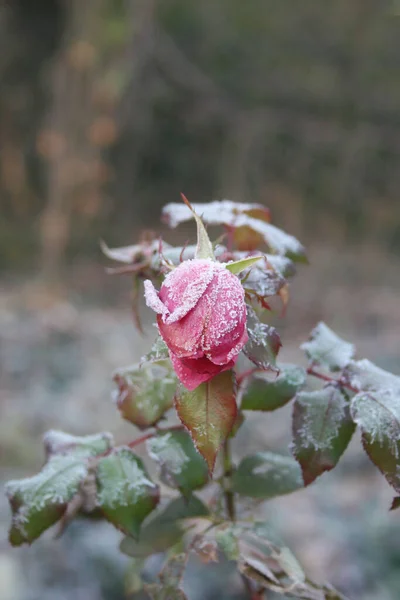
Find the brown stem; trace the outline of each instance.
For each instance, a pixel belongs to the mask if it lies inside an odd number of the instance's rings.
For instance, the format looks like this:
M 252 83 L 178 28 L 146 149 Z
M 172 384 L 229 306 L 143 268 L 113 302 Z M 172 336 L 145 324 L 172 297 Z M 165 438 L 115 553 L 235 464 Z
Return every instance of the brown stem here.
M 234 493 L 231 488 L 231 478 L 233 470 L 230 447 L 230 441 L 228 437 L 224 442 L 223 449 L 223 469 L 224 467 L 223 482 L 224 496 L 226 509 L 228 516 L 231 521 L 236 521 L 236 513 Z

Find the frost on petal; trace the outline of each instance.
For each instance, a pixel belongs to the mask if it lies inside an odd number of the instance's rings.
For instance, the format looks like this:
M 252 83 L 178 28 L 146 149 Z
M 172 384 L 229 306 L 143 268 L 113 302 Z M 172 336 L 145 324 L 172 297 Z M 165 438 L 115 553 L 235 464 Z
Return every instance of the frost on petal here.
M 191 391 L 198 387 L 202 383 L 207 382 L 220 373 L 233 367 L 233 361 L 221 367 L 214 364 L 209 361 L 204 357 L 197 360 L 195 359 L 190 360 L 184 359 L 180 359 L 171 352 L 170 357 L 177 376 L 186 389 Z
M 184 317 L 190 310 L 194 308 L 199 300 L 205 292 L 213 277 L 214 269 L 214 263 L 206 259 L 196 259 L 183 262 L 178 268 L 168 274 L 162 285 L 160 293 L 160 298 L 164 302 L 170 313 L 165 320 L 169 324 L 176 322 Z
M 238 278 L 225 269 L 217 270 L 215 276 L 207 291 L 207 297 L 210 307 L 210 317 L 204 333 L 202 343 L 205 354 L 216 364 L 224 364 L 238 354 L 247 340 L 247 336 L 244 332 L 246 327 L 246 306 L 244 300 L 244 291 Z M 232 349 L 236 350 L 231 354 Z
M 162 315 L 163 317 L 169 313 L 167 308 L 160 299 L 158 293 L 153 284 L 150 280 L 144 280 L 144 293 L 147 306 L 153 310 L 158 314 Z

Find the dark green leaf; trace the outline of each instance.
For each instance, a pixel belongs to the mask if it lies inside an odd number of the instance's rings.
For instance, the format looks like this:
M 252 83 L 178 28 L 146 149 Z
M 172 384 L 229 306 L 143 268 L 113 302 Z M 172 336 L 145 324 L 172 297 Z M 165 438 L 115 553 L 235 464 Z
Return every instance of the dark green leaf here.
M 235 384 L 232 371 L 228 371 L 218 375 L 211 380 L 198 386 L 195 390 L 189 391 L 182 387 L 176 399 L 176 406 L 179 417 L 185 426 L 189 430 L 195 445 L 207 462 L 210 472 L 212 472 L 218 450 L 231 431 L 236 419 L 237 413 Z
M 303 343 L 301 347 L 306 353 L 310 361 L 327 368 L 332 371 L 336 371 L 341 370 L 347 366 L 353 358 L 355 350 L 353 345 L 337 336 L 325 323 L 321 322 L 312 330 L 309 341 Z
M 247 321 L 247 328 L 249 339 L 243 350 L 248 359 L 261 369 L 265 369 L 274 368 L 276 360 L 281 344 L 280 338 L 275 328 L 261 322 L 253 309 L 249 307 L 247 309 L 248 316 Z
M 56 454 L 50 458 L 40 473 L 29 478 L 11 481 L 6 485 L 6 493 L 11 505 L 13 516 L 9 537 L 11 545 L 18 546 L 24 543 L 31 543 L 36 539 L 47 529 L 59 520 L 65 512 L 68 504 L 78 491 L 81 483 L 86 477 L 88 473 L 87 465 L 81 456 Z
M 306 381 L 306 371 L 301 367 L 293 365 L 279 365 L 279 374 L 263 373 L 256 373 L 251 380 L 249 385 L 244 395 L 241 406 L 241 410 L 253 410 L 272 411 L 283 406 L 293 398 L 296 394 L 304 385 Z
M 159 489 L 149 478 L 141 460 L 127 446 L 117 449 L 107 456 L 100 459 L 97 470 L 98 502 L 104 516 L 119 529 L 137 538 L 142 521 L 155 507 L 159 499 Z
M 181 539 L 184 532 L 184 520 L 196 517 L 202 517 L 207 516 L 209 512 L 206 506 L 194 495 L 187 500 L 182 497 L 174 499 L 161 510 L 152 514 L 150 520 L 145 523 L 140 532 L 139 539 L 136 540 L 131 537 L 126 537 L 122 540 L 120 548 L 123 553 L 133 557 L 145 557 L 155 553 L 163 552 L 174 545 Z
M 169 361 L 153 363 L 147 363 L 142 366 L 136 365 L 130 368 L 117 371 L 114 376 L 114 380 L 118 387 L 116 403 L 122 417 L 140 428 L 146 428 L 157 423 L 164 414 L 172 406 L 177 383 L 176 377 Z
M 245 496 L 265 499 L 290 493 L 303 487 L 303 483 L 301 470 L 298 464 L 292 457 L 280 455 L 270 452 L 261 452 L 246 457 L 242 460 L 232 478 L 232 487 L 233 491 Z
M 351 411 L 353 419 L 361 429 L 363 446 L 371 460 L 381 471 L 396 491 L 400 493 L 400 389 L 398 393 L 392 389 L 379 391 L 361 392 L 354 396 L 351 403 Z
M 167 485 L 171 487 L 180 489 L 183 494 L 187 496 L 193 490 L 203 486 L 208 482 L 208 468 L 204 459 L 195 448 L 192 440 L 190 436 L 187 431 L 171 431 L 158 434 L 147 441 L 148 454 L 161 465 L 161 480 Z
M 301 466 L 305 485 L 309 485 L 321 474 L 334 468 L 347 446 L 353 434 L 355 426 L 350 416 L 348 401 L 341 390 L 332 385 L 330 385 L 321 390 L 310 392 L 300 392 L 296 397 L 293 409 L 293 419 L 292 428 L 293 434 L 292 451 Z

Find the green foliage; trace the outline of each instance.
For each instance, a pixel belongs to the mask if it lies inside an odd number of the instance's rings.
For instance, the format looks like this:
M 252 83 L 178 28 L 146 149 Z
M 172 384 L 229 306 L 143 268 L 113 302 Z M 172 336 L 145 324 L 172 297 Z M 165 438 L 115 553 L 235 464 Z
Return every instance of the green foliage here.
M 252 377 L 243 397 L 241 407 L 242 410 L 250 410 L 273 411 L 287 404 L 304 386 L 306 382 L 306 374 L 303 368 L 295 365 L 283 364 L 277 365 L 279 371 L 279 375 L 261 372 L 256 374 Z
M 98 503 L 101 510 L 107 520 L 114 524 L 117 528 L 133 537 L 137 537 L 139 533 L 141 524 L 147 515 L 152 511 L 159 501 L 159 489 L 149 478 L 141 460 L 128 447 L 122 447 L 100 459 L 97 468 Z
M 330 385 L 321 390 L 310 392 L 300 392 L 296 397 L 293 409 L 293 439 L 292 452 L 301 465 L 305 485 L 312 483 L 319 475 L 334 468 L 347 446 L 353 434 L 355 427 L 350 415 L 348 400 L 343 392 L 334 385 Z
M 266 499 L 290 493 L 303 487 L 303 483 L 300 466 L 291 456 L 285 456 L 269 452 L 260 452 L 253 455 L 246 456 L 240 463 L 232 478 L 232 490 L 240 495 L 257 498 L 262 498 Z
M 147 362 L 141 366 L 137 365 L 117 371 L 114 375 L 114 380 L 118 387 L 118 394 L 116 398 L 117 405 L 122 417 L 142 429 L 155 424 L 161 419 L 166 411 L 172 407 L 177 380 L 169 361 L 157 362 L 153 357 L 153 362 Z M 158 349 L 163 344 L 158 344 L 158 348 L 153 351 L 153 356 L 159 356 L 162 351 Z
M 209 513 L 208 509 L 199 498 L 192 494 L 189 499 L 179 497 L 171 501 L 161 509 L 153 512 L 141 529 L 140 534 L 138 539 L 128 536 L 122 540 L 120 548 L 123 553 L 133 557 L 146 557 L 159 552 L 164 552 L 179 542 L 183 535 L 185 530 L 185 520 L 191 519 L 197 517 L 207 517 Z
M 148 455 L 160 464 L 160 475 L 161 481 L 170 487 L 179 489 L 184 496 L 188 496 L 192 491 L 205 485 L 208 481 L 208 469 L 207 464 L 203 458 L 197 451 L 190 436 L 186 431 L 180 430 L 159 433 L 147 441 Z
M 247 328 L 249 339 L 243 351 L 247 358 L 258 367 L 265 370 L 271 369 L 275 370 L 276 358 L 279 352 L 281 345 L 280 337 L 275 328 L 261 322 L 254 310 L 248 307 Z

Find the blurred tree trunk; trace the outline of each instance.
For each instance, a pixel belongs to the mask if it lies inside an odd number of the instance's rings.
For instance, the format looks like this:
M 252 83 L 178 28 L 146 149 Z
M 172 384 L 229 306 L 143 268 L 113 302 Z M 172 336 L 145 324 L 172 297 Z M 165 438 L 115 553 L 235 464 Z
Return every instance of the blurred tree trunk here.
M 70 0 L 65 3 L 67 11 L 66 27 L 60 50 L 53 63 L 50 74 L 52 102 L 47 121 L 38 141 L 39 150 L 47 161 L 47 204 L 42 214 L 40 227 L 41 245 L 41 263 L 42 273 L 45 279 L 56 279 L 64 257 L 71 230 L 71 219 L 75 194 L 81 188 L 99 186 L 98 178 L 93 175 L 98 165 L 99 151 L 88 139 L 88 131 L 91 121 L 92 106 L 91 101 L 99 38 L 98 32 L 104 0 Z M 90 193 L 99 193 L 99 189 L 91 189 Z

